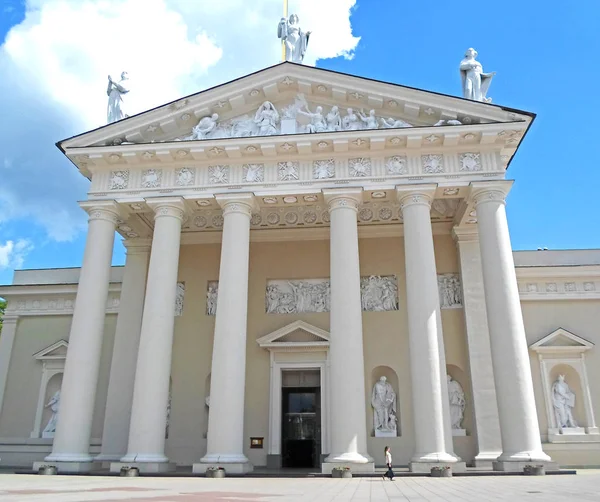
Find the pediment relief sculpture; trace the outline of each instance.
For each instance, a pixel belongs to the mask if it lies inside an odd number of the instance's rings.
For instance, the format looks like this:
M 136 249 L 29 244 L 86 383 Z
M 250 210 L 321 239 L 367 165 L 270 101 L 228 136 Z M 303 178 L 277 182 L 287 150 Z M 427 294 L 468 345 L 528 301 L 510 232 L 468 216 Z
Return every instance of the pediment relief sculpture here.
M 203 116 L 193 128 L 190 134 L 177 138 L 176 141 L 192 141 L 210 139 L 233 138 L 287 134 L 295 134 L 384 129 L 415 127 L 399 117 L 380 116 L 374 109 L 367 110 L 350 108 L 341 109 L 338 105 L 326 106 L 319 104 L 309 104 L 303 94 L 298 94 L 291 103 L 281 104 L 276 104 L 270 101 L 264 101 L 253 114 L 247 114 L 223 120 L 217 113 Z M 284 125 L 284 121 L 293 122 L 292 127 L 288 124 Z M 453 124 L 459 121 L 448 121 Z M 431 125 L 446 125 L 440 123 Z

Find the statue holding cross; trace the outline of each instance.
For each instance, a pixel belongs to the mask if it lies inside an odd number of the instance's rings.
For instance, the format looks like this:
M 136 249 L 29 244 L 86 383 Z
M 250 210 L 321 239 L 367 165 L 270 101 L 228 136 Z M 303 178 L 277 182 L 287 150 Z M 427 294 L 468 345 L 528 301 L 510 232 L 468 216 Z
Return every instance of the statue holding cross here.
M 299 17 L 295 14 L 290 15 L 287 19 L 287 0 L 285 0 L 284 7 L 284 15 L 278 25 L 278 38 L 282 40 L 282 61 L 290 61 L 298 63 L 302 63 L 307 47 L 311 31 L 303 32 L 299 25 Z

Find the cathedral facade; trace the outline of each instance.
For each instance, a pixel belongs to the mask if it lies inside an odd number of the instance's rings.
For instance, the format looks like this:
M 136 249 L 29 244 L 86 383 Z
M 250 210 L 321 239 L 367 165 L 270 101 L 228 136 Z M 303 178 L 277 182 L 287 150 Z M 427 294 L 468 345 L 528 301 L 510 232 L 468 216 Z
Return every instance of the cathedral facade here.
M 199 474 L 212 466 L 243 474 L 257 467 L 277 469 L 304 467 L 328 472 L 340 465 L 362 473 L 384 464 L 384 445 L 392 446 L 395 462 L 424 473 L 433 466 L 450 465 L 457 472 L 472 466 L 519 472 L 525 465 L 600 466 L 600 435 L 594 419 L 600 411 L 600 251 L 512 251 L 504 204 L 512 186 L 507 169 L 535 117 L 531 113 L 286 62 L 60 142 L 59 147 L 91 184 L 87 200 L 80 203 L 90 218 L 82 269 L 18 270 L 12 285 L 0 287 L 8 303 L 0 344 L 0 466 L 56 465 L 61 473 L 137 466 L 148 473 L 186 467 Z M 116 231 L 128 250 L 125 267 L 110 267 Z

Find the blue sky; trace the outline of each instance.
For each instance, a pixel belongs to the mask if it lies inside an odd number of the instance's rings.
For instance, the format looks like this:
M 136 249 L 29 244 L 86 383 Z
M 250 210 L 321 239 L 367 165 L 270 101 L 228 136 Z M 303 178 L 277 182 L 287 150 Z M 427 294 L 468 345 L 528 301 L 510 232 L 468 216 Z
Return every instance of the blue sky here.
M 0 122 L 0 284 L 11 283 L 13 268 L 42 268 L 80 266 L 85 242 L 85 215 L 75 203 L 85 198 L 87 182 L 54 146 L 55 142 L 103 123 L 105 75 L 138 64 L 136 84 L 143 109 L 277 63 L 278 41 L 261 23 L 278 23 L 282 0 L 222 0 L 217 4 L 179 0 L 41 0 L 0 0 L 0 110 L 4 110 Z M 485 70 L 498 72 L 489 91 L 495 103 L 537 113 L 538 117 L 509 168 L 508 177 L 516 180 L 507 205 L 513 249 L 600 248 L 600 225 L 595 202 L 600 176 L 596 151 L 600 95 L 597 91 L 600 1 L 592 0 L 574 2 L 534 1 L 477 2 L 471 10 L 468 4 L 438 0 L 426 2 L 387 0 L 290 0 L 290 10 L 299 12 L 303 27 L 315 31 L 309 47 L 310 59 L 321 67 L 448 94 L 461 94 L 457 66 L 466 48 L 475 46 Z M 113 264 L 122 264 L 125 256 L 117 235 Z M 103 23 L 117 23 L 120 14 L 125 28 L 102 32 Z M 136 12 L 144 12 L 144 23 L 129 23 Z M 157 27 L 162 31 L 163 39 L 153 40 Z M 352 53 L 352 58 L 336 55 Z

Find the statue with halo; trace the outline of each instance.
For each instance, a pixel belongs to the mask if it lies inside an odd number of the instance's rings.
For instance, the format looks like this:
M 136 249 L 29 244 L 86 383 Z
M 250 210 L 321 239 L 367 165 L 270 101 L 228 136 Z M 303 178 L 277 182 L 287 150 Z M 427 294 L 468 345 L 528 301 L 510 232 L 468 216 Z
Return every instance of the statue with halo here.
M 285 60 L 297 63 L 302 63 L 307 47 L 311 31 L 303 32 L 299 25 L 299 19 L 296 14 L 292 14 L 288 19 L 282 18 L 278 26 L 278 38 L 282 40 L 285 48 Z
M 463 97 L 467 99 L 483 102 L 490 103 L 492 100 L 486 96 L 488 90 L 495 72 L 489 73 L 484 73 L 482 65 L 475 59 L 478 55 L 477 51 L 470 47 L 466 52 L 464 58 L 460 64 L 460 70 L 463 93 Z
M 109 74 L 107 92 L 108 97 L 107 116 L 107 123 L 112 123 L 130 116 L 126 112 L 125 101 L 124 96 L 130 91 L 128 82 L 129 78 L 127 71 L 123 71 L 121 74 L 121 79 L 116 83 Z

